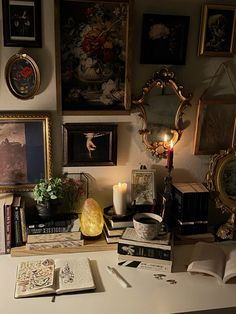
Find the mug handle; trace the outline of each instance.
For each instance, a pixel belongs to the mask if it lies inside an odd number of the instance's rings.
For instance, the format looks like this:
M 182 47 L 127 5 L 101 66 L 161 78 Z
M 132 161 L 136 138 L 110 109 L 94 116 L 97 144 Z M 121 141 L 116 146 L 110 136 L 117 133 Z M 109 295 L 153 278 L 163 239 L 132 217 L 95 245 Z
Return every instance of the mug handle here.
M 160 231 L 158 235 L 159 236 L 163 236 L 167 234 L 169 230 L 168 231 L 168 227 L 166 223 L 164 222 L 162 222 L 161 225 Z

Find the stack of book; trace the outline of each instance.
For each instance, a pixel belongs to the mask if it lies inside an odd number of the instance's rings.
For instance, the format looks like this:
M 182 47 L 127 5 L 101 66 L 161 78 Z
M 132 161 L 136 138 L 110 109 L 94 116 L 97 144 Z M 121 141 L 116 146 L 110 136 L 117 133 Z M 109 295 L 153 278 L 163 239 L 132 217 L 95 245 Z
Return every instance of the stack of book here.
M 107 243 L 118 243 L 119 240 L 121 236 L 127 227 L 133 227 L 133 221 L 131 216 L 128 217 L 124 216 L 111 216 L 113 217 L 104 216 L 104 228 L 103 232 Z
M 27 236 L 26 249 L 31 250 L 42 250 L 56 248 L 72 248 L 79 247 L 83 245 L 84 245 L 84 241 L 82 237 L 82 235 L 80 231 L 74 232 L 57 233 L 43 234 L 35 234 L 29 235 Z
M 172 268 L 173 238 L 170 232 L 154 240 L 145 240 L 138 237 L 134 228 L 126 228 L 124 232 L 120 238 L 118 242 L 117 250 L 118 256 L 118 265 L 132 267 L 140 269 L 152 270 L 156 271 L 171 272 Z

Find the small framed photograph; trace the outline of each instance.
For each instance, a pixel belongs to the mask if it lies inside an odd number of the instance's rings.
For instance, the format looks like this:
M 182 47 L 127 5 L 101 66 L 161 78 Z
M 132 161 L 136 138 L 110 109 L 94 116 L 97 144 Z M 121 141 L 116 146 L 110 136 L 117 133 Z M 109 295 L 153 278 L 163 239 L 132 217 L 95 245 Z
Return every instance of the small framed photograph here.
M 5 192 L 32 191 L 35 185 L 43 178 L 49 178 L 52 174 L 52 162 L 51 158 L 52 154 L 51 149 L 51 120 L 50 115 L 46 113 L 24 112 L 12 113 L 14 112 L 0 112 L 0 174 L 0 192 Z
M 3 24 L 4 42 L 4 46 L 25 47 L 42 47 L 41 21 L 41 0 L 2 0 L 3 12 Z
M 131 12 L 130 0 L 98 1 L 91 2 L 86 0 L 66 1 L 55 0 L 56 49 L 57 61 L 57 87 L 58 111 L 65 115 L 80 115 L 103 114 L 111 115 L 120 114 L 129 114 L 131 103 L 131 68 L 130 70 L 131 59 L 129 50 L 131 44 L 130 35 Z
M 141 49 L 140 64 L 185 64 L 186 53 L 188 34 L 190 16 L 171 15 L 149 14 L 143 14 L 142 36 L 141 41 Z
M 63 131 L 64 165 L 68 167 L 73 166 L 111 166 L 116 165 L 117 161 L 117 124 L 85 123 L 67 123 L 63 125 Z
M 136 206 L 137 205 L 151 205 L 153 204 L 156 197 L 155 175 L 155 171 L 153 170 L 140 169 L 140 170 L 132 170 L 131 187 L 132 201 L 134 201 Z
M 38 91 L 40 86 L 40 72 L 38 67 L 36 63 L 33 58 L 28 55 L 24 53 L 17 53 L 11 57 L 8 61 L 6 65 L 5 72 L 5 76 L 8 88 L 13 95 L 19 99 L 26 100 L 34 97 Z
M 201 19 L 200 32 L 199 44 L 198 49 L 198 55 L 202 56 L 223 57 L 233 57 L 235 50 L 235 36 L 236 14 L 236 6 L 215 4 L 204 4 L 202 7 Z
M 200 100 L 198 106 L 196 121 L 194 141 L 194 155 L 210 155 L 218 153 L 222 150 L 234 147 L 236 138 L 235 133 L 236 99 L 229 100 L 217 99 L 212 99 L 204 100 Z

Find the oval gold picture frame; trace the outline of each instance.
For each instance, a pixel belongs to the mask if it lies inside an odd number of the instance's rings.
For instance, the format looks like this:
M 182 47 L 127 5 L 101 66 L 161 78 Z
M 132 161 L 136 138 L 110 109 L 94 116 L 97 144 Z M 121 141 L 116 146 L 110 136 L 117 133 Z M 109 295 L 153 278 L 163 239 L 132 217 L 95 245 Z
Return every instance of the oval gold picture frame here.
M 30 99 L 34 97 L 38 91 L 40 86 L 40 72 L 38 66 L 32 57 L 24 53 L 17 53 L 11 57 L 8 61 L 6 65 L 5 72 L 5 76 L 8 87 L 11 93 L 16 97 L 20 99 L 25 100 Z
M 236 192 L 235 185 L 236 163 L 236 151 L 233 149 L 227 149 L 229 150 L 222 151 L 218 154 L 214 155 L 211 160 L 209 170 L 207 176 L 208 186 L 211 190 L 216 192 L 215 199 L 217 207 L 222 209 L 223 213 L 225 211 L 231 214 L 236 214 Z

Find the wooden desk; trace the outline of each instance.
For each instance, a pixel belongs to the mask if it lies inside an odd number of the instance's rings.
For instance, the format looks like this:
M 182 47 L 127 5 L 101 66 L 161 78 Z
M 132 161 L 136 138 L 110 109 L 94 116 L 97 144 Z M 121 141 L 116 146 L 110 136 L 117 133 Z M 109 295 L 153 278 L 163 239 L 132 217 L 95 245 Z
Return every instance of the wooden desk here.
M 192 276 L 184 270 L 190 259 L 192 249 L 192 245 L 180 245 L 174 247 L 174 262 L 173 273 L 169 273 L 161 280 L 156 279 L 153 275 L 155 272 L 151 271 L 134 269 L 117 266 L 117 251 L 83 252 L 73 254 L 83 255 L 90 258 L 97 289 L 93 292 L 57 296 L 55 303 L 50 302 L 52 297 L 48 296 L 20 299 L 14 299 L 14 291 L 16 267 L 19 262 L 26 259 L 35 259 L 39 256 L 19 257 L 12 257 L 9 255 L 0 255 L 0 289 L 1 293 L 0 314 L 35 314 L 50 313 L 63 314 L 67 313 L 106 314 L 162 314 L 179 313 L 212 309 L 235 307 L 231 312 L 225 310 L 215 313 L 236 313 L 236 284 L 219 284 L 215 278 L 199 275 Z M 122 288 L 112 275 L 108 273 L 106 269 L 107 265 L 114 266 L 129 283 L 133 287 L 127 288 Z M 171 284 L 166 280 L 171 279 L 176 280 L 177 284 Z M 63 253 L 63 258 L 67 255 Z

